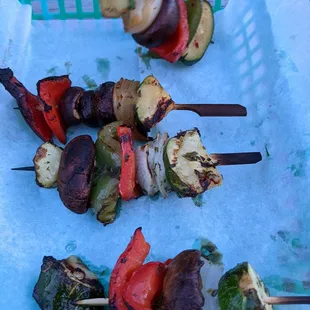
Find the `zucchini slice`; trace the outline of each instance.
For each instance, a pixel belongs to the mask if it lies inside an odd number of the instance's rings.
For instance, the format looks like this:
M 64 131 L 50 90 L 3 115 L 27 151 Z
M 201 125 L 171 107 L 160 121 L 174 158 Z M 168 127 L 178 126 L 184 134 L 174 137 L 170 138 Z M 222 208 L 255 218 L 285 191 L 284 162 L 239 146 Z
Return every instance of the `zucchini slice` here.
M 170 111 L 174 109 L 174 103 L 172 99 L 168 93 L 164 89 L 159 82 L 154 76 L 150 75 L 143 80 L 138 89 L 138 99 L 136 105 L 136 118 L 138 130 L 141 132 L 147 132 L 163 119 Z
M 270 295 L 269 294 L 262 281 L 249 263 L 246 262 L 239 264 L 233 269 L 227 272 L 221 279 L 219 283 L 218 294 L 219 302 L 221 310 L 273 310 L 272 306 L 264 303 L 263 300 Z
M 198 62 L 204 55 L 212 39 L 213 34 L 214 30 L 214 18 L 212 8 L 210 4 L 205 0 L 200 0 L 202 8 L 202 13 L 200 21 L 195 34 L 191 41 L 190 41 L 188 46 L 183 53 L 181 60 L 188 65 L 192 65 Z M 191 14 L 188 15 L 191 16 Z
M 204 0 L 190 0 L 186 2 L 186 4 L 188 15 L 189 35 L 189 43 L 191 42 L 195 35 L 201 19 L 202 15 L 202 1 Z
M 155 20 L 159 13 L 162 5 L 163 0 L 135 0 L 135 8 L 129 11 L 123 15 L 123 20 L 125 31 L 131 33 L 131 34 L 140 33 L 144 31 L 150 27 Z
M 209 189 L 221 185 L 222 181 L 222 177 L 213 164 L 211 159 L 208 155 L 206 150 L 202 143 L 198 129 L 191 130 L 179 133 L 176 137 L 170 139 L 167 144 L 165 149 L 164 158 L 167 178 L 173 190 L 175 190 L 181 197 L 195 197 Z
M 35 168 L 36 182 L 40 187 L 49 188 L 57 187 L 57 181 L 60 162 L 61 157 L 63 150 L 59 147 L 49 142 L 46 142 L 39 147 L 33 160 Z
M 119 17 L 129 11 L 135 9 L 135 0 L 100 0 L 100 5 L 103 16 L 108 18 Z

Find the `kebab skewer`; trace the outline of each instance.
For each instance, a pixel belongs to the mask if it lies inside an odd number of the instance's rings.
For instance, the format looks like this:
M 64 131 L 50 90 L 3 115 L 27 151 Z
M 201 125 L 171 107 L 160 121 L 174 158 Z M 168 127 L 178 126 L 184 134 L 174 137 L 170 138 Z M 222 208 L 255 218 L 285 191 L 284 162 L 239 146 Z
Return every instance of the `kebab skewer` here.
M 262 158 L 260 153 L 208 154 L 202 143 L 198 129 L 181 132 L 175 137 L 169 138 L 167 133 L 157 135 L 156 139 L 134 149 L 131 129 L 120 122 L 114 122 L 100 129 L 95 145 L 90 136 L 85 135 L 79 136 L 70 141 L 63 150 L 49 141 L 39 147 L 34 158 L 34 167 L 12 168 L 16 170 L 35 171 L 37 184 L 42 187 L 47 188 L 57 187 L 62 201 L 67 208 L 78 214 L 83 214 L 91 207 L 100 222 L 107 224 L 111 223 L 115 220 L 117 205 L 119 199 L 127 201 L 143 195 L 153 196 L 159 192 L 165 199 L 172 190 L 180 197 L 194 197 L 222 184 L 222 177 L 216 166 L 225 165 L 252 164 L 259 162 Z
M 66 144 L 66 131 L 68 127 L 83 123 L 91 127 L 100 127 L 114 121 L 121 121 L 128 126 L 135 128 L 135 138 L 139 140 L 147 140 L 148 132 L 154 127 L 172 110 L 189 110 L 197 113 L 201 116 L 247 116 L 245 107 L 235 104 L 176 104 L 154 76 L 147 76 L 142 83 L 121 78 L 117 83 L 111 82 L 106 82 L 102 84 L 95 90 L 86 91 L 80 87 L 71 86 L 71 81 L 67 75 L 50 77 L 38 81 L 37 86 L 38 96 L 34 95 L 26 89 L 24 85 L 15 78 L 11 69 L 0 69 L 0 81 L 8 92 L 16 99 L 19 109 L 27 123 L 38 136 L 44 141 L 51 141 L 54 134 L 61 143 Z
M 212 8 L 208 1 L 204 0 L 115 0 L 100 0 L 101 10 L 104 17 L 109 18 L 122 17 L 125 31 L 131 34 L 134 40 L 139 44 L 149 49 L 151 55 L 155 55 L 168 61 L 174 63 L 179 60 L 188 65 L 193 65 L 202 59 L 212 39 L 214 28 L 214 20 Z
M 221 260 L 222 255 L 214 244 L 210 242 L 204 243 L 200 250 L 191 249 L 183 251 L 175 257 L 164 262 L 156 261 L 144 263 L 150 251 L 150 245 L 146 241 L 139 227 L 135 232 L 125 251 L 119 257 L 112 271 L 109 283 L 108 299 L 99 281 L 77 257 L 71 257 L 66 260 L 58 261 L 51 257 L 44 257 L 39 280 L 35 286 L 33 296 L 43 310 L 51 309 L 58 304 L 69 310 L 79 307 L 89 309 L 93 306 L 107 306 L 111 309 L 120 310 L 150 310 L 154 309 L 173 310 L 263 310 L 273 310 L 272 304 L 310 304 L 310 297 L 270 297 L 267 289 L 258 275 L 250 264 L 245 262 L 238 265 L 224 274 L 224 268 Z M 84 284 L 85 288 L 84 294 L 82 288 Z M 87 297 L 92 294 L 97 297 Z M 60 289 L 63 293 L 59 296 Z

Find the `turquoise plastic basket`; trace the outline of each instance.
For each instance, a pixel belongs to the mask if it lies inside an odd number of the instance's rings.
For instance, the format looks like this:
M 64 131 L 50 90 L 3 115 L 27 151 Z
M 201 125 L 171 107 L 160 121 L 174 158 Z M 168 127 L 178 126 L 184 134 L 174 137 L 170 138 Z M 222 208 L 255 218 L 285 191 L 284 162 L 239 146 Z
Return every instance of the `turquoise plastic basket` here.
M 19 0 L 22 4 L 40 5 L 40 12 L 33 10 L 32 17 L 35 20 L 49 20 L 58 19 L 62 20 L 71 19 L 98 19 L 102 18 L 100 10 L 99 0 L 88 0 L 87 3 L 92 4 L 92 8 L 87 10 L 87 12 L 83 10 L 85 0 L 37 0 Z M 218 11 L 222 9 L 222 0 L 215 0 L 214 3 L 213 10 L 214 12 Z M 75 8 L 67 10 L 66 3 L 75 4 Z M 48 6 L 53 5 L 53 10 Z M 55 6 L 56 5 L 57 9 L 55 12 Z

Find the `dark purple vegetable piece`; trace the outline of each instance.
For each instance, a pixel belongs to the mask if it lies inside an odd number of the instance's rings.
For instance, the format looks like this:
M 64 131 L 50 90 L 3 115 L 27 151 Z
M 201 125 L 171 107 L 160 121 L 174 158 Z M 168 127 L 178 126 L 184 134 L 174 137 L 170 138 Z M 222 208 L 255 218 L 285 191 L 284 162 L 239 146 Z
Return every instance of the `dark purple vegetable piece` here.
M 186 250 L 177 255 L 171 262 L 168 267 L 167 272 L 165 276 L 163 290 L 163 310 L 189 310 L 187 309 L 196 310 L 202 310 L 204 303 L 204 298 L 202 292 L 202 282 L 200 272 L 200 270 L 204 263 L 200 260 L 201 254 L 199 250 Z
M 80 87 L 70 87 L 65 93 L 62 98 L 60 104 L 60 112 L 64 121 L 66 126 L 69 127 L 81 123 L 81 117 L 78 111 L 81 96 L 84 94 L 84 89 Z
M 169 38 L 171 36 L 176 32 L 180 19 L 180 12 L 179 7 L 176 0 L 163 0 L 162 6 L 158 15 L 155 20 L 149 28 L 141 33 L 137 33 L 132 35 L 135 41 L 139 44 L 148 48 L 152 48 L 157 47 L 166 42 Z
M 102 84 L 95 90 L 95 91 L 94 95 L 95 99 L 96 112 L 97 120 L 100 126 L 116 121 L 116 118 L 114 113 L 113 102 L 113 95 L 115 83 L 113 82 L 106 82 Z
M 53 257 L 49 256 L 44 256 L 41 268 L 41 272 L 38 280 L 34 288 L 33 297 L 36 301 L 42 310 L 88 310 L 103 309 L 103 307 L 81 307 L 73 305 L 71 302 L 79 299 L 102 298 L 105 296 L 103 287 L 97 278 L 78 257 L 74 256 L 61 260 L 57 260 Z
M 92 175 L 94 170 L 95 154 L 95 145 L 89 135 L 83 135 L 75 138 L 67 144 L 62 154 L 60 162 L 57 184 L 61 200 L 68 209 L 78 214 L 82 214 L 88 211 L 89 205 L 89 199 L 92 182 Z
M 99 127 L 99 124 L 97 120 L 96 113 L 96 103 L 93 90 L 88 90 L 90 91 L 85 91 L 83 95 L 81 96 L 79 104 L 78 111 L 81 117 L 82 122 L 86 124 L 87 126 L 92 127 Z

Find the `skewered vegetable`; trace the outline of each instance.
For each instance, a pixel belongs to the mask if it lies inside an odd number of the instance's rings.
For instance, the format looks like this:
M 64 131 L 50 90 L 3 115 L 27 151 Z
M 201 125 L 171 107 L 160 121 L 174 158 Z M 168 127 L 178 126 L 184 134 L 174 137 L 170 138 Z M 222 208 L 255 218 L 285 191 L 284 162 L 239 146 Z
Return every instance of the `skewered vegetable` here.
M 166 176 L 164 163 L 163 158 L 163 154 L 165 145 L 168 139 L 167 133 L 161 134 L 159 132 L 155 140 L 137 148 L 135 153 L 137 166 L 136 164 L 137 173 L 136 171 L 137 181 L 143 190 L 148 196 L 153 196 L 159 191 L 165 199 L 171 190 L 171 189 L 167 180 Z
M 93 90 L 89 90 L 84 92 L 80 99 L 78 110 L 82 120 L 87 126 L 92 127 L 98 127 L 99 123 L 96 115 L 96 111 L 95 109 L 96 107 L 94 95 L 95 92 Z
M 202 15 L 202 1 L 205 1 L 203 0 L 189 0 L 187 1 L 186 2 L 186 6 L 188 15 L 189 35 L 189 43 L 191 42 L 195 35 L 201 19 Z
M 164 162 L 164 152 L 165 146 L 169 138 L 167 133 L 162 134 L 158 133 L 156 140 L 153 143 L 155 153 L 152 168 L 151 170 L 154 172 L 155 178 L 156 183 L 160 193 L 165 198 L 167 197 L 169 192 L 171 191 L 171 187 L 167 179 L 167 177 Z
M 84 93 L 84 89 L 80 87 L 70 87 L 64 94 L 60 102 L 60 113 L 62 116 L 66 127 L 69 127 L 81 123 L 81 117 L 78 111 L 79 111 L 79 107 L 80 101 L 81 98 Z
M 104 124 L 112 122 L 116 120 L 113 107 L 113 94 L 115 86 L 115 82 L 108 82 L 101 84 L 95 91 L 94 95 L 96 103 L 95 110 L 96 115 L 99 126 L 103 126 Z
M 138 89 L 138 99 L 136 103 L 137 128 L 141 132 L 147 132 L 163 119 L 174 107 L 174 103 L 171 97 L 166 92 L 156 78 L 152 76 L 147 76 L 141 84 Z
M 137 148 L 135 152 L 136 164 L 137 167 L 136 174 L 137 181 L 142 189 L 144 193 L 150 196 L 154 196 L 158 191 L 158 188 L 155 180 L 152 174 L 151 169 L 149 165 L 149 144 L 147 144 Z
M 201 60 L 205 53 L 212 39 L 213 34 L 214 30 L 214 19 L 211 5 L 207 1 L 201 0 L 199 1 L 191 1 L 194 2 L 199 2 L 199 4 L 193 5 L 188 4 L 188 10 L 196 10 L 196 7 L 200 5 L 202 8 L 202 14 L 198 26 L 192 39 L 190 39 L 188 46 L 184 51 L 182 55 L 182 59 L 181 59 L 184 63 L 188 65 L 192 65 L 196 63 Z
M 139 81 L 129 80 L 121 78 L 115 85 L 114 89 L 113 98 L 113 104 L 114 112 L 115 116 L 118 121 L 122 121 L 128 126 L 135 126 L 135 121 L 134 117 L 136 104 L 138 96 L 137 90 L 139 85 Z
M 162 3 L 166 0 L 135 0 L 135 8 L 127 12 L 123 15 L 123 19 L 125 31 L 129 32 L 133 34 L 142 32 L 149 28 L 152 24 L 158 15 L 160 11 Z
M 203 291 L 205 299 L 203 310 L 219 310 L 219 306 L 217 292 L 219 280 L 220 280 L 224 273 L 224 266 L 222 260 L 222 255 L 219 251 L 215 244 L 206 239 L 201 239 L 200 242 L 199 249 L 201 253 L 201 259 L 204 263 L 200 271 L 201 277 L 202 279 Z
M 75 306 L 70 302 L 76 299 L 89 298 L 104 297 L 104 289 L 94 273 L 90 271 L 78 257 L 74 256 L 59 261 L 50 256 L 44 256 L 41 271 L 38 281 L 34 287 L 33 296 L 39 306 L 43 310 L 60 310 L 64 309 L 69 310 L 74 310 L 83 309 L 94 310 L 94 307 L 89 307 L 85 308 Z
M 117 133 L 117 128 L 123 125 L 124 122 L 118 121 L 112 123 L 105 126 L 100 130 L 98 134 L 98 138 L 96 142 L 96 166 L 100 169 L 104 169 L 120 171 L 121 167 L 121 147 L 119 137 Z
M 166 41 L 176 32 L 180 19 L 180 12 L 179 7 L 176 0 L 164 0 L 158 15 L 152 24 L 144 31 L 139 33 L 133 34 L 133 37 L 137 43 L 148 48 L 157 47 L 164 43 Z
M 124 124 L 121 122 L 115 122 L 103 127 L 103 129 L 99 132 L 97 141 L 96 142 L 96 171 L 92 186 L 90 197 L 90 206 L 95 213 L 98 221 L 99 221 L 105 225 L 113 223 L 116 217 L 117 210 L 117 206 L 120 196 L 118 187 L 119 187 L 120 172 L 121 166 L 120 143 L 118 140 L 117 131 L 117 127 Z
M 272 306 L 265 303 L 264 299 L 269 296 L 269 292 L 264 286 L 263 282 L 256 273 L 249 263 L 246 262 L 239 264 L 233 269 L 227 272 L 220 280 L 218 290 L 219 302 L 221 310 L 273 310 Z
M 59 141 L 64 144 L 66 143 L 66 130 L 62 116 L 60 113 L 59 104 L 61 100 L 67 89 L 69 89 L 71 85 L 71 81 L 67 75 L 56 77 L 49 77 L 38 81 L 37 86 L 37 90 L 40 97 L 44 105 L 44 117 L 47 123 Z
M 89 205 L 89 198 L 92 182 L 92 175 L 94 167 L 95 157 L 95 146 L 90 136 L 84 135 L 75 138 L 67 144 L 62 154 L 59 168 L 58 179 L 58 188 L 60 197 L 65 206 L 72 211 L 78 214 L 81 214 L 87 212 Z
M 176 137 L 170 139 L 165 147 L 164 159 L 167 177 L 172 188 L 181 196 L 194 197 L 213 187 L 221 185 L 222 181 L 222 177 L 219 173 L 211 159 L 208 155 L 205 148 L 202 143 L 198 129 L 188 131 L 179 133 Z
M 15 78 L 11 69 L 7 68 L 3 69 L 0 68 L 0 81 L 4 86 L 7 91 L 16 99 L 19 109 L 28 125 L 33 130 L 36 135 L 46 142 L 52 140 L 52 131 L 46 121 L 43 114 L 43 105 L 40 99 L 36 96 L 29 92 L 24 86 L 24 85 Z
M 119 191 L 121 196 L 123 200 L 127 201 L 137 197 L 138 194 L 136 190 L 136 180 L 135 176 L 136 172 L 135 153 L 134 153 L 132 136 L 131 129 L 125 126 L 118 126 L 117 129 L 117 133 L 121 143 L 121 154 L 122 160 L 121 173 L 119 185 Z
M 109 303 L 110 309 L 121 310 L 127 310 L 123 297 L 128 282 L 135 271 L 140 267 L 141 267 L 150 250 L 150 245 L 146 242 L 140 227 L 135 232 L 130 242 L 124 252 L 120 256 L 112 272 L 110 281 L 109 292 Z
M 123 297 L 126 305 L 129 309 L 136 309 L 151 310 L 153 309 L 153 305 L 157 303 L 157 299 L 159 298 L 163 288 L 163 283 L 166 272 L 166 267 L 164 263 L 158 262 L 149 262 L 138 269 L 133 275 L 130 279 L 128 283 Z
M 106 225 L 114 222 L 116 217 L 117 209 L 117 204 L 120 196 L 118 188 L 119 184 L 119 179 L 110 176 L 109 174 L 101 173 L 95 177 L 92 186 L 90 197 L 90 205 L 96 215 L 97 220 Z
M 33 160 L 35 168 L 36 178 L 36 182 L 40 187 L 49 188 L 56 187 L 57 185 L 58 174 L 62 152 L 61 148 L 51 143 L 47 142 L 39 147 Z
M 102 10 L 103 16 L 110 18 L 108 17 L 119 17 L 123 14 L 135 8 L 135 0 L 100 0 L 101 12 Z
M 202 282 L 200 274 L 200 270 L 203 265 L 203 263 L 200 258 L 201 255 L 199 251 L 195 250 L 187 250 L 176 256 L 169 265 L 167 271 L 164 281 L 163 292 L 163 304 L 162 309 L 167 310 L 185 310 L 189 309 L 194 310 L 201 310 L 204 304 L 204 298 L 202 292 Z

